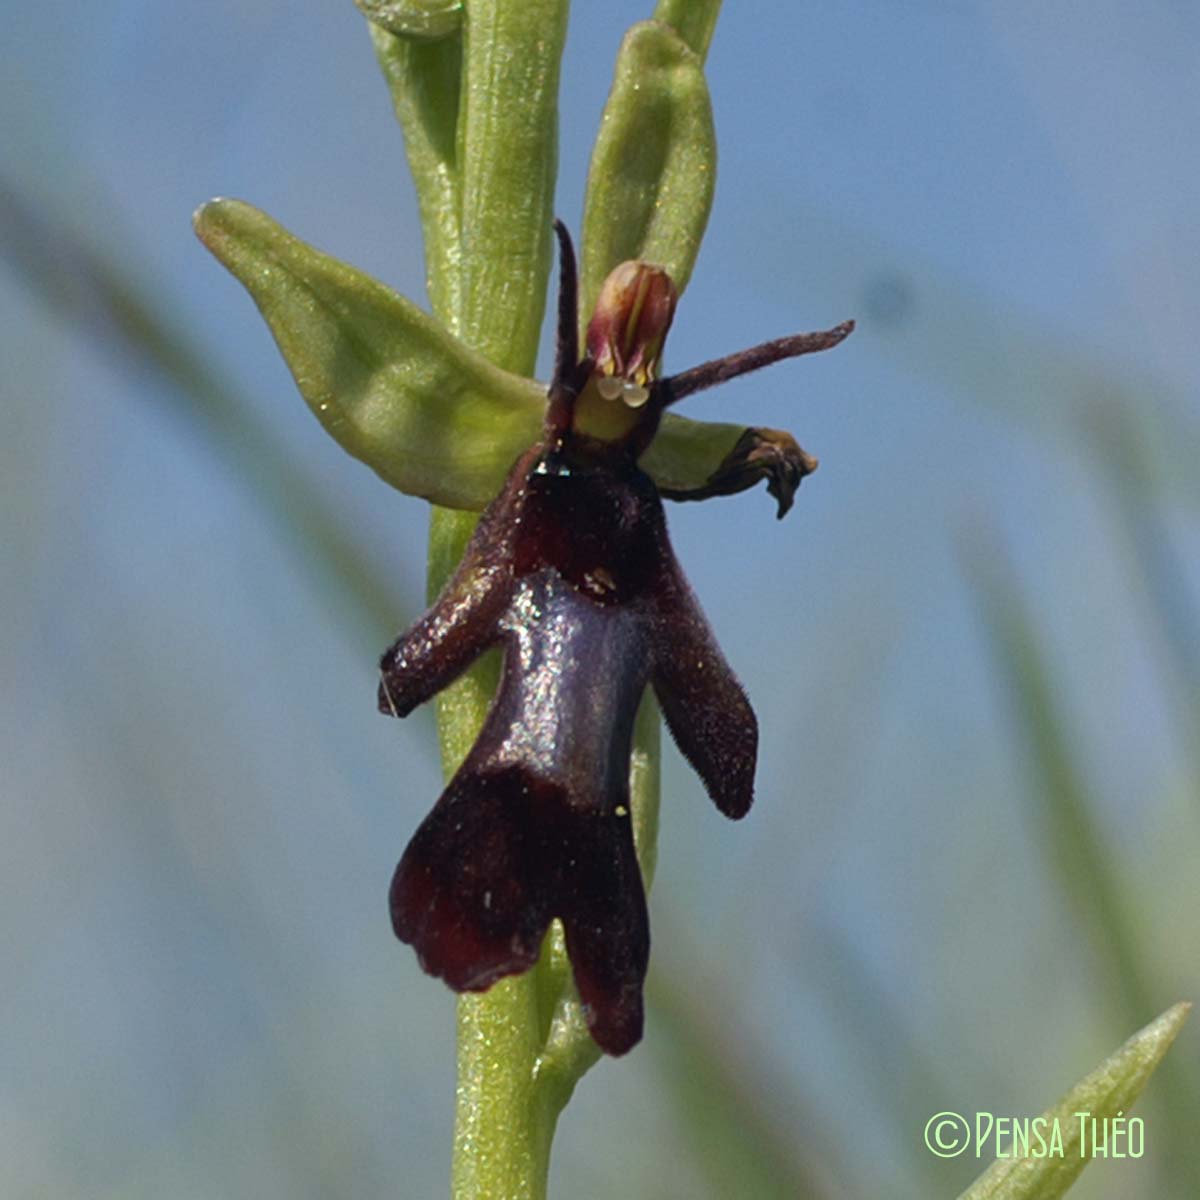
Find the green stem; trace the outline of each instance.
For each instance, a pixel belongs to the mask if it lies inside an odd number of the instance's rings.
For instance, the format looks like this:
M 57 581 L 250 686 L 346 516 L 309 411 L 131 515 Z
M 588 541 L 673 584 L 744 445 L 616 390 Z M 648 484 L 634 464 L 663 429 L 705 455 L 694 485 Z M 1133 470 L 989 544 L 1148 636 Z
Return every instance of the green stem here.
M 560 925 L 555 921 L 536 969 L 501 981 L 484 994 L 467 994 L 459 999 L 456 1113 L 452 1175 L 452 1200 L 541 1200 L 545 1197 L 551 1147 L 558 1116 L 568 1102 L 579 1079 L 599 1058 L 574 991 Z M 652 696 L 647 694 L 638 712 L 631 780 L 635 837 L 647 889 L 654 874 L 660 790 L 660 716 Z M 493 654 L 439 697 L 438 723 L 444 770 L 448 778 L 469 749 L 481 725 L 494 690 L 498 659 Z M 475 521 L 471 515 L 435 508 L 430 535 L 430 585 L 434 592 L 459 558 Z
M 439 315 L 467 343 L 510 371 L 532 376 L 545 302 L 557 145 L 557 86 L 567 13 L 567 0 L 472 0 L 454 42 L 436 53 L 376 38 L 405 132 L 425 223 L 430 296 Z M 537 1200 L 544 1197 L 556 1120 L 583 1074 L 599 1057 L 574 990 L 560 924 L 554 923 L 535 969 L 460 1000 L 458 1014 L 458 1072 L 452 1189 L 453 1200 Z M 468 751 L 482 724 L 497 680 L 498 656 L 493 653 L 439 698 L 438 723 L 444 771 L 449 778 Z M 631 796 L 638 853 L 647 887 L 653 874 L 658 824 L 660 719 L 652 697 L 639 709 L 631 774 Z M 431 597 L 439 592 L 463 552 L 476 522 L 473 515 L 434 508 L 431 521 L 428 586 Z M 720 0 L 678 0 L 659 7 L 701 62 L 715 22 Z M 668 102 L 699 114 L 692 122 L 673 122 L 704 150 L 712 143 L 703 76 L 694 68 L 677 81 Z M 668 236 L 684 280 L 707 214 L 707 200 L 681 224 L 696 237 Z M 452 121 L 445 102 L 460 64 L 458 104 Z
M 536 970 L 500 981 L 484 994 L 466 994 L 459 999 L 457 1026 L 458 1048 L 455 1128 L 451 1193 L 454 1200 L 541 1200 L 545 1195 L 551 1142 L 559 1108 L 549 1105 L 546 1090 L 538 1086 L 537 1065 L 542 1046 L 542 1027 Z M 498 658 L 493 653 L 438 697 L 438 726 L 444 771 L 448 779 L 470 748 L 482 724 L 495 686 Z M 476 521 L 473 514 L 434 508 L 430 528 L 429 585 L 435 595 L 460 557 Z
M 565 0 L 473 0 L 463 31 L 461 89 L 456 129 L 455 200 L 460 206 L 460 255 L 429 258 L 430 294 L 454 299 L 456 311 L 447 315 L 463 340 L 506 369 L 533 375 L 550 262 L 550 236 L 556 160 L 558 70 L 568 14 Z M 458 1076 L 452 1184 L 454 1200 L 537 1200 L 545 1195 L 551 1142 L 560 1105 L 550 1090 L 540 1085 L 537 1071 L 546 1026 L 537 970 L 502 981 L 484 994 L 463 996 L 458 1009 Z M 456 769 L 479 731 L 495 686 L 498 661 L 493 654 L 441 697 L 438 712 L 439 735 L 447 778 Z M 435 508 L 431 519 L 429 589 L 435 595 L 460 557 L 474 525 L 474 516 Z M 438 281 L 450 273 L 458 277 L 454 286 Z
M 503 980 L 486 993 L 462 996 L 458 1010 L 458 1083 L 452 1183 L 452 1200 L 540 1200 L 545 1197 L 551 1145 L 559 1108 L 538 1081 L 535 1069 L 541 1040 L 534 972 Z

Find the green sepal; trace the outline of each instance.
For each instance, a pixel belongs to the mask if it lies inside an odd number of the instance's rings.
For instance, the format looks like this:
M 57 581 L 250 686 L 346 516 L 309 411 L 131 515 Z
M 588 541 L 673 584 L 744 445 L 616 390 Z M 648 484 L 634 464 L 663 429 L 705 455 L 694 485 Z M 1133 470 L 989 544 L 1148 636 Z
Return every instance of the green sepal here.
M 717 156 L 711 105 L 701 57 L 670 27 L 654 20 L 633 25 L 623 40 L 589 168 L 583 225 L 581 260 L 581 319 L 586 324 L 605 276 L 625 260 L 641 260 L 665 266 L 681 295 L 691 275 L 712 204 Z
M 667 412 L 663 417 L 658 433 L 638 462 L 661 490 L 685 492 L 703 487 L 723 463 L 747 430 L 747 425 L 699 421 Z
M 247 287 L 267 322 L 307 404 L 336 442 L 400 490 L 451 508 L 482 509 L 497 492 L 515 458 L 539 437 L 545 394 L 542 385 L 501 370 L 454 338 L 433 318 L 371 277 L 309 247 L 254 207 L 236 200 L 214 200 L 199 209 L 194 219 L 197 234 L 212 253 Z

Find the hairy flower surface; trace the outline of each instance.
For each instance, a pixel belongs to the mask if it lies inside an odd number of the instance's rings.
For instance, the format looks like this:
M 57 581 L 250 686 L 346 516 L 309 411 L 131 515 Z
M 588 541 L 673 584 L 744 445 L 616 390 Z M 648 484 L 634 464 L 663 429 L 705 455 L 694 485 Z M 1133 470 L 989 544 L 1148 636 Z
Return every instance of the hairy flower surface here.
M 627 1052 L 641 1037 L 649 935 L 644 889 L 634 849 L 629 789 L 633 720 L 644 688 L 652 686 L 677 743 L 723 814 L 740 819 L 751 807 L 758 727 L 747 698 L 721 653 L 671 549 L 658 486 L 638 465 L 668 406 L 692 392 L 777 360 L 837 345 L 853 325 L 774 341 L 663 380 L 654 376 L 675 303 L 674 287 L 661 269 L 635 262 L 619 265 L 601 291 L 582 362 L 578 352 L 574 253 L 564 229 L 558 224 L 562 259 L 557 356 L 542 438 L 519 457 L 498 497 L 485 510 L 462 561 L 435 605 L 382 656 L 380 710 L 401 717 L 451 683 L 489 646 L 504 649 L 501 682 L 476 742 L 411 841 L 396 871 L 389 900 L 395 933 L 415 948 L 423 968 L 459 991 L 479 990 L 534 965 L 551 919 L 561 919 L 575 979 L 592 1037 L 610 1055 Z M 767 441 L 743 448 L 747 463 L 728 462 L 726 487 L 717 479 L 695 493 L 733 491 L 766 474 L 781 504 L 815 462 L 799 452 L 782 454 L 794 479 L 762 466 Z

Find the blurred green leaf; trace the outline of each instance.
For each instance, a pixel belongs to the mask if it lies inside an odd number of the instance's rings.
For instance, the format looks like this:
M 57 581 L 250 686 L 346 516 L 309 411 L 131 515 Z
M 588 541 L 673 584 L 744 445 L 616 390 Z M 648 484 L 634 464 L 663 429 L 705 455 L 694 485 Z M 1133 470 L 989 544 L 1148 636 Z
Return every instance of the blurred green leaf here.
M 690 278 L 711 207 L 716 175 L 716 146 L 711 107 L 702 59 L 671 27 L 652 21 L 633 26 L 623 41 L 590 164 L 585 202 L 580 270 L 581 320 L 585 325 L 605 277 L 620 262 L 639 258 L 665 267 L 682 295 Z
M 1088 944 L 1109 976 L 1117 1014 L 1129 1025 L 1153 1007 L 1135 932 L 1136 922 L 1126 907 L 1107 844 L 1093 817 L 1082 765 L 1077 761 L 1061 707 L 1060 693 L 1046 665 L 1046 658 L 1002 550 L 984 534 L 967 552 L 968 576 L 980 606 L 984 629 L 998 676 L 1004 686 L 1012 719 L 1031 760 L 1037 787 L 1032 790 L 1032 810 L 1051 874 L 1087 936 Z
M 800 1134 L 794 1126 L 794 1107 L 785 1122 L 787 1092 L 768 1054 L 757 1053 L 751 1029 L 736 1025 L 736 1003 L 719 1001 L 695 984 L 703 974 L 693 959 L 688 970 L 672 969 L 687 962 L 664 963 L 661 953 L 651 968 L 647 986 L 654 1049 L 662 1065 L 663 1081 L 682 1120 L 691 1146 L 710 1184 L 709 1195 L 747 1200 L 816 1200 L 837 1194 L 830 1181 L 840 1174 L 835 1152 L 822 1141 L 821 1157 L 812 1156 L 818 1141 L 811 1128 Z M 678 952 L 680 937 L 670 937 L 671 954 Z M 819 1121 L 820 1110 L 808 1114 Z
M 999 678 L 1006 686 L 1014 722 L 1028 750 L 1038 787 L 1034 789 L 1032 810 L 1049 874 L 1085 935 L 1086 942 L 1107 982 L 1104 992 L 1120 1019 L 1129 1026 L 1154 1009 L 1155 990 L 1141 945 L 1137 915 L 1129 907 L 1106 840 L 1096 822 L 1088 794 L 1085 773 L 1074 752 L 1055 683 L 1046 665 L 1045 655 L 1003 553 L 994 542 L 983 549 L 984 538 L 976 542 L 968 554 L 969 575 L 979 602 Z M 1167 1117 L 1180 1145 L 1186 1144 L 1189 1111 L 1194 1108 L 1194 1094 L 1170 1063 L 1163 1071 L 1162 1086 L 1167 1098 Z M 1187 1160 L 1189 1173 L 1197 1171 L 1195 1158 Z
M 1084 1113 L 1097 1120 L 1111 1120 L 1128 1113 L 1190 1013 L 1190 1003 L 1178 1003 L 1135 1034 L 1098 1067 L 1078 1083 L 1054 1106 L 1042 1115 L 1048 1129 L 1056 1123 L 1063 1137 L 1063 1154 L 1043 1157 L 998 1159 L 961 1195 L 960 1200 L 1055 1200 L 1064 1195 L 1092 1158 L 1081 1141 L 1081 1120 L 1077 1114 Z
M 892 1099 L 886 1114 L 896 1144 L 910 1149 L 910 1171 L 922 1175 L 925 1189 L 939 1196 L 945 1183 L 945 1165 L 910 1137 L 913 1112 L 936 1113 L 948 1091 L 947 1074 L 956 1068 L 932 1060 L 911 1017 L 903 1011 L 892 983 L 881 980 L 867 961 L 862 944 L 845 934 L 843 927 L 816 918 L 808 931 L 807 953 L 802 960 L 798 953 L 791 956 L 792 974 L 787 986 L 802 990 L 807 980 L 821 978 L 821 996 L 831 1028 L 839 1031 L 877 1094 Z
M 108 353 L 123 353 L 136 364 L 149 366 L 172 385 L 166 392 L 153 388 L 148 395 L 173 401 L 175 408 L 221 451 L 243 483 L 256 494 L 321 584 L 336 590 L 339 605 L 349 604 L 357 614 L 352 627 L 374 630 L 377 638 L 396 628 L 417 598 L 402 599 L 357 545 L 342 522 L 285 453 L 269 428 L 254 418 L 252 407 L 239 401 L 236 388 L 213 369 L 210 356 L 164 314 L 164 304 L 148 287 L 118 264 L 118 256 L 97 251 L 65 221 L 54 217 L 51 205 L 26 200 L 14 186 L 0 178 L 0 254 L 15 267 L 19 279 L 52 310 Z M 130 251 L 128 259 L 136 262 L 139 254 Z
M 1131 411 L 1115 405 L 1103 405 L 1094 412 L 1084 431 L 1096 449 L 1105 470 L 1104 498 L 1114 513 L 1115 525 L 1132 560 L 1128 572 L 1130 579 L 1142 588 L 1150 606 L 1164 680 L 1173 701 L 1171 708 L 1179 733 L 1180 746 L 1185 753 L 1200 754 L 1200 740 L 1196 735 L 1200 719 L 1200 608 L 1190 586 L 1187 569 L 1168 527 L 1161 485 L 1142 427 Z

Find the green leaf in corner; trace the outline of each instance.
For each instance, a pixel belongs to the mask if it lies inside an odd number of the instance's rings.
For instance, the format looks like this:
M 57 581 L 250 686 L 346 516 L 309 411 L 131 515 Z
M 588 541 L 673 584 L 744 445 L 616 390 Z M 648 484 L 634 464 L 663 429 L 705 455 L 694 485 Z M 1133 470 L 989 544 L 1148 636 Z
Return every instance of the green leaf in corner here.
M 1063 1154 L 1038 1158 L 997 1159 L 958 1200 L 1057 1200 L 1066 1193 L 1092 1157 L 1081 1142 L 1081 1122 L 1077 1114 L 1085 1113 L 1098 1122 L 1126 1116 L 1185 1021 L 1192 1005 L 1179 1002 L 1137 1033 L 1066 1094 L 1059 1103 L 1042 1115 L 1048 1128 L 1056 1122 L 1063 1138 Z

